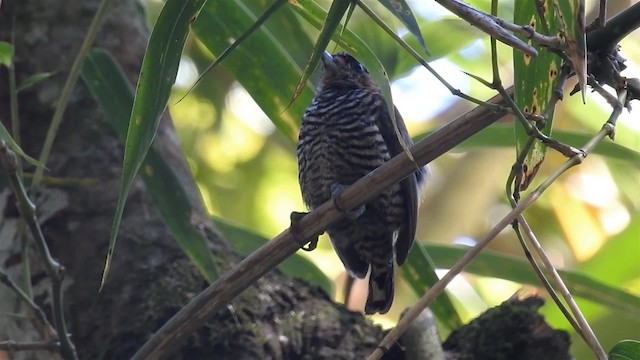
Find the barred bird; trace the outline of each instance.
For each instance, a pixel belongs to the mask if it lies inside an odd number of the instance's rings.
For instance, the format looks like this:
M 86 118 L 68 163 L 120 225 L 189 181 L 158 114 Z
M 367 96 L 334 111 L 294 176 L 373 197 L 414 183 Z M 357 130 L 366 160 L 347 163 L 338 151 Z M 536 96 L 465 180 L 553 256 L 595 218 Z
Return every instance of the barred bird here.
M 404 150 L 397 137 L 383 96 L 365 67 L 345 51 L 332 55 L 326 52 L 322 55 L 323 71 L 316 95 L 303 116 L 297 149 L 299 180 L 304 201 L 311 210 L 331 199 L 336 199 L 342 190 Z M 418 206 L 418 188 L 427 172 L 424 168 L 412 174 L 401 182 L 390 187 L 360 208 L 352 211 L 347 216 L 330 226 L 327 231 L 336 252 L 351 276 L 363 279 L 369 272 L 369 290 L 365 310 L 366 314 L 385 313 L 390 309 L 394 295 L 394 276 L 395 264 L 403 264 L 414 241 Z M 394 109 L 399 131 L 408 145 L 412 143 L 400 114 Z

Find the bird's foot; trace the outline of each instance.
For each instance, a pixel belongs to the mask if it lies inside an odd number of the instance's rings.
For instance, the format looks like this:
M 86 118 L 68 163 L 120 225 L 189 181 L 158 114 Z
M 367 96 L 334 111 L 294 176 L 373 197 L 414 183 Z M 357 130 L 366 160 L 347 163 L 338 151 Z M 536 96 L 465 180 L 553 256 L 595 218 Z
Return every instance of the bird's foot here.
M 290 215 L 291 224 L 290 228 L 290 232 L 292 235 L 295 241 L 301 245 L 301 249 L 305 251 L 313 251 L 317 246 L 318 240 L 318 236 L 316 236 L 308 242 L 305 239 L 301 239 L 299 235 L 299 229 L 298 224 L 301 219 L 309 213 L 299 212 L 292 212 Z
M 339 198 L 341 194 L 347 186 L 340 184 L 333 184 L 331 187 L 331 197 L 333 201 L 336 208 L 340 211 L 346 214 L 350 219 L 356 219 L 360 216 L 365 212 L 365 205 L 361 205 L 361 206 L 350 211 L 346 211 L 339 203 Z

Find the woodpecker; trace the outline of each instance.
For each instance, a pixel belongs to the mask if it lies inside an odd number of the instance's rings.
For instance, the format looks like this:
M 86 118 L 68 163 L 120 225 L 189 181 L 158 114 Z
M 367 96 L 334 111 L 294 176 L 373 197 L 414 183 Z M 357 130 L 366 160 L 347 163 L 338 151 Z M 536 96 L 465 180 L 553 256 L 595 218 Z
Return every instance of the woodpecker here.
M 326 52 L 322 55 L 323 70 L 316 95 L 304 114 L 301 125 L 297 150 L 299 181 L 304 202 L 312 210 L 330 199 L 336 199 L 342 190 L 403 151 L 382 93 L 364 66 L 348 53 L 343 52 L 332 55 Z M 359 278 L 365 278 L 369 273 L 369 288 L 365 314 L 386 313 L 390 309 L 394 295 L 394 266 L 403 264 L 414 241 L 419 198 L 418 193 L 426 175 L 426 168 L 421 168 L 399 183 L 388 188 L 360 208 L 350 212 L 342 219 L 330 226 L 327 231 L 336 252 L 350 275 Z M 399 112 L 393 107 L 399 132 L 408 146 L 413 145 Z

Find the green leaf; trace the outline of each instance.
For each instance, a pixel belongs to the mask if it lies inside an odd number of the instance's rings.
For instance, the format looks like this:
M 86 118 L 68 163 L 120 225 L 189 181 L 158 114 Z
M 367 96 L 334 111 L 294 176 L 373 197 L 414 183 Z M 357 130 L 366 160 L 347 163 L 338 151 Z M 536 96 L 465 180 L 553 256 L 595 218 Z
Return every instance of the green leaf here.
M 192 208 L 189 199 L 175 173 L 153 147 L 148 152 L 141 166 L 142 170 L 141 176 L 151 197 L 168 229 L 195 266 L 209 282 L 213 282 L 218 276 L 216 263 L 207 245 L 206 240 L 202 233 L 195 228 L 191 221 Z M 105 112 L 109 121 L 121 139 L 125 139 L 129 120 L 134 101 L 133 91 L 125 75 L 117 63 L 106 50 L 94 49 L 87 56 L 81 74 L 84 81 Z
M 511 148 L 515 145 L 515 140 L 513 137 L 513 127 L 508 125 L 494 125 L 474 135 L 454 148 L 457 151 L 466 151 L 471 149 L 500 147 Z M 640 153 L 616 143 L 608 141 L 603 141 L 594 149 L 594 153 L 611 158 L 628 161 L 631 166 L 640 169 Z M 566 144 L 579 148 L 588 142 L 594 135 L 567 131 L 556 131 L 554 134 L 554 139 Z M 432 133 L 428 132 L 415 136 L 416 142 Z
M 630 316 L 640 316 L 640 298 L 616 287 L 611 286 L 576 271 L 558 270 L 560 275 L 573 295 L 598 303 L 604 306 L 624 312 Z M 493 277 L 517 282 L 530 284 L 538 286 L 540 282 L 527 261 L 521 258 L 499 254 L 485 250 L 467 267 L 465 271 L 482 276 Z M 469 249 L 461 246 L 426 244 L 418 246 L 424 246 L 426 250 L 436 261 L 437 268 L 451 268 Z
M 162 114 L 166 107 L 167 101 L 177 74 L 178 67 L 185 41 L 189 32 L 189 26 L 203 5 L 207 0 L 166 0 L 152 31 L 143 62 L 128 129 L 125 147 L 122 184 L 111 231 L 109 246 L 101 283 L 102 288 L 108 274 L 127 197 L 135 176 L 140 168 L 155 135 Z
M 424 246 L 418 243 L 410 251 L 406 262 L 401 268 L 403 277 L 409 284 L 416 294 L 416 295 L 421 296 L 432 286 L 436 283 L 439 279 L 435 271 L 436 267 Z M 437 318 L 451 330 L 459 328 L 463 323 L 452 302 L 448 294 L 444 291 L 429 306 Z
M 301 73 L 300 66 L 288 53 L 286 43 L 281 43 L 279 38 L 264 26 L 257 30 L 232 52 L 228 56 L 222 63 L 235 77 L 251 95 L 256 102 L 282 133 L 293 142 L 297 139 L 297 131 L 301 117 L 311 100 L 313 87 L 310 83 L 306 84 L 306 90 L 298 100 L 287 108 Z M 219 56 L 229 47 L 229 39 L 236 39 L 246 32 L 258 18 L 253 12 L 239 1 L 209 1 L 204 7 L 199 17 L 193 25 L 193 30 L 197 37 L 214 55 Z M 279 13 L 284 18 L 286 26 L 297 31 L 301 31 L 293 14 Z M 298 42 L 305 42 L 305 37 L 297 37 Z M 277 75 L 277 84 L 273 83 Z M 312 45 L 309 40 L 308 47 Z
M 515 50 L 513 54 L 514 68 L 514 98 L 517 106 L 525 113 L 546 115 L 547 122 L 541 132 L 549 137 L 551 133 L 555 108 L 549 108 L 553 90 L 557 84 L 558 74 L 560 73 L 562 60 L 559 56 L 543 48 L 537 48 L 539 55 L 535 58 Z M 571 36 L 574 28 L 568 28 L 565 19 L 576 19 L 576 13 L 580 0 L 523 0 L 515 2 L 514 15 L 514 23 L 522 25 L 529 24 L 535 30 L 545 35 L 554 36 L 562 32 L 564 36 Z M 534 177 L 544 159 L 547 147 L 537 140 L 529 149 L 526 145 L 529 139 L 525 128 L 519 121 L 515 125 L 517 155 L 527 151 L 522 171 L 522 181 L 518 185 L 521 190 L 526 189 Z M 558 7 L 556 3 L 563 3 L 564 5 Z
M 26 161 L 34 166 L 39 167 L 45 166 L 35 159 L 27 155 L 20 147 L 15 141 L 9 132 L 0 121 L 0 139 L 5 141 L 6 143 L 12 151 L 21 157 Z
M 208 72 L 214 68 L 228 56 L 233 51 L 239 46 L 252 34 L 258 29 L 281 7 L 285 4 L 287 0 L 276 0 L 247 30 L 218 56 L 213 63 L 210 64 L 199 76 L 192 88 L 194 88 L 203 78 Z
M 608 354 L 609 360 L 640 360 L 640 341 L 634 340 L 622 340 L 614 346 Z
M 1 41 L 0 42 L 0 65 L 5 65 L 5 66 L 9 67 L 13 64 L 14 49 L 13 45 L 7 42 Z
M 404 0 L 377 0 L 389 10 L 406 26 L 409 31 L 417 40 L 420 45 L 424 50 L 427 55 L 429 55 L 423 36 L 412 11 L 408 5 Z
M 567 45 L 566 53 L 577 76 L 580 86 L 583 103 L 585 102 L 585 97 L 587 69 L 585 15 L 585 9 L 584 0 L 556 0 L 558 12 L 563 15 L 557 19 L 561 27 L 557 28 L 558 34 L 562 33 Z
M 471 27 L 468 23 L 458 18 L 446 18 L 437 20 L 430 22 L 426 22 L 420 27 L 423 33 L 440 34 L 447 34 L 447 36 L 434 37 L 429 40 L 429 50 L 431 57 L 427 60 L 430 62 L 458 52 L 472 43 L 484 35 L 484 33 L 475 27 Z M 397 62 L 393 68 L 392 74 L 402 74 L 416 67 L 416 60 L 412 57 L 408 56 L 403 52 L 398 55 L 398 49 L 388 49 L 394 52 L 393 56 L 397 58 Z M 413 37 L 405 37 L 405 40 L 414 50 L 418 44 Z M 371 44 L 375 51 L 378 49 L 377 44 Z M 363 38 L 368 41 L 369 33 Z M 380 54 L 377 50 L 375 54 Z M 391 55 L 387 53 L 387 58 Z
M 330 279 L 310 261 L 298 254 L 294 254 L 288 258 L 278 266 L 278 269 L 289 276 L 294 277 L 301 278 L 311 283 L 319 286 L 329 294 L 332 294 L 332 283 Z M 251 253 L 270 240 L 247 229 L 234 225 L 223 219 L 214 217 L 213 220 L 216 227 L 233 246 L 238 250 L 245 253 Z
M 293 99 L 297 98 L 312 73 L 317 65 L 322 55 L 339 26 L 342 18 L 351 4 L 352 4 L 352 0 L 334 0 L 331 5 L 312 51 L 311 57 L 306 65 L 293 95 Z
M 55 74 L 52 72 L 43 72 L 45 73 L 41 73 L 35 74 L 26 79 L 21 85 L 17 87 L 16 92 L 19 92 L 27 89 L 42 81 L 47 79 L 53 75 Z

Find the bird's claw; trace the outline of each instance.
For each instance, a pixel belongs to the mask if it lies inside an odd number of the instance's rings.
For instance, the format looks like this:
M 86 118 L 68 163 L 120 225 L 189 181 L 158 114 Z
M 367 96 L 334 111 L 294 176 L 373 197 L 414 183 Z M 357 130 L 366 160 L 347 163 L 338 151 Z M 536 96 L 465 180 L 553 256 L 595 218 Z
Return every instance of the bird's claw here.
M 303 212 L 293 212 L 290 214 L 291 226 L 290 225 L 291 232 L 290 230 L 292 236 L 297 243 L 301 244 L 301 249 L 305 251 L 312 251 L 317 248 L 318 236 L 312 239 L 308 242 L 303 239 L 300 239 L 299 235 L 298 227 L 298 223 L 304 216 L 308 214 Z
M 339 198 L 341 194 L 347 186 L 340 184 L 333 184 L 331 187 L 331 197 L 333 201 L 334 205 L 339 211 L 344 213 L 352 219 L 356 219 L 364 213 L 366 208 L 365 205 L 361 205 L 361 206 L 350 211 L 346 211 L 339 203 Z
M 302 250 L 305 251 L 309 252 L 314 250 L 317 248 L 318 238 L 317 236 L 316 238 L 312 239 L 308 244 L 301 247 Z

